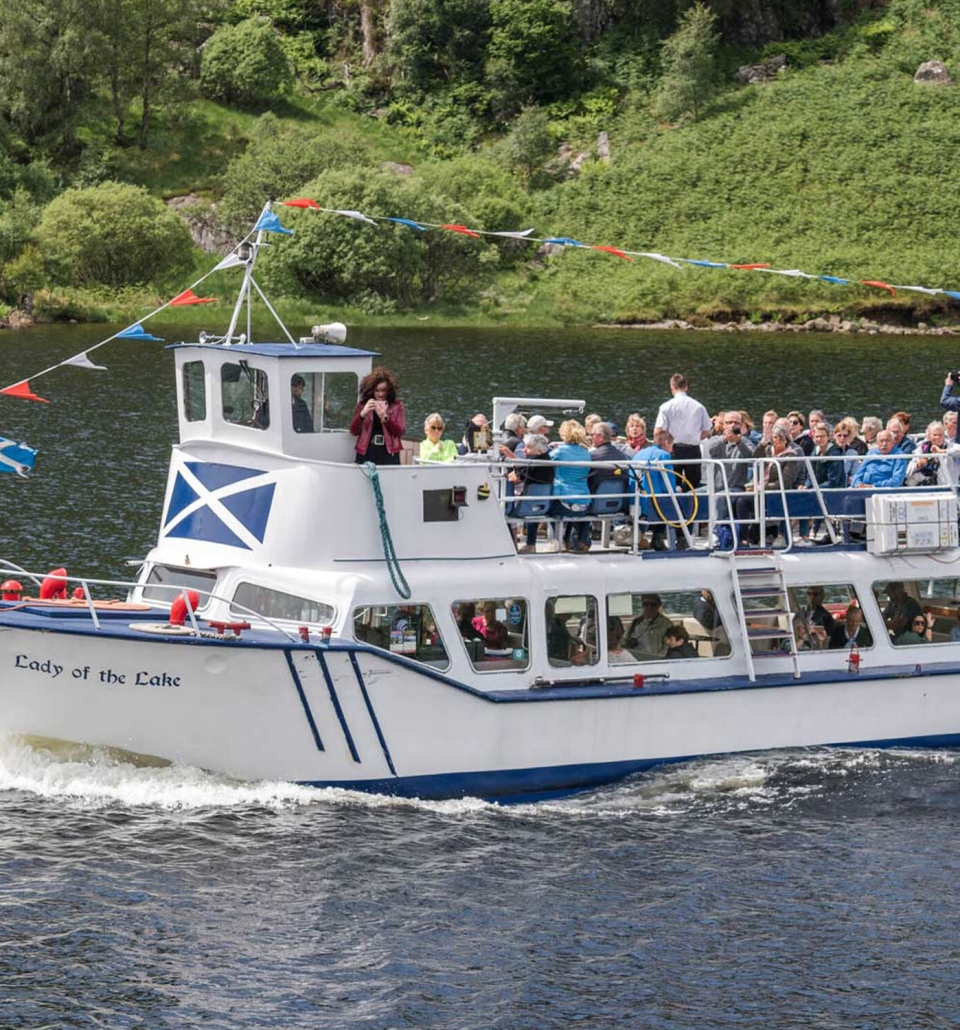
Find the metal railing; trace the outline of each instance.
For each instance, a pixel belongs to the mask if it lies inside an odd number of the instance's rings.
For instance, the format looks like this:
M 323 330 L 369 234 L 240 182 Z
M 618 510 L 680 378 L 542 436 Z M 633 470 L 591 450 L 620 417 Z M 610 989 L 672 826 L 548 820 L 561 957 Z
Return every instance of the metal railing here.
M 509 523 L 582 521 L 632 523 L 631 553 L 638 553 L 640 536 L 648 524 L 668 525 L 683 536 L 689 548 L 697 540 L 690 528 L 706 523 L 708 545 L 718 526 L 728 526 L 733 540 L 729 550 L 737 548 L 740 528 L 757 524 L 761 542 L 774 524 L 782 527 L 785 552 L 795 548 L 792 521 L 820 522 L 831 544 L 847 543 L 852 529 L 865 521 L 865 515 L 830 505 L 833 498 L 856 497 L 857 486 L 826 487 L 816 478 L 817 465 L 841 462 L 846 466 L 844 482 L 863 464 L 882 461 L 908 465 L 920 456 L 939 461 L 939 490 L 948 490 L 960 499 L 954 456 L 940 454 L 922 455 L 919 451 L 907 454 L 890 454 L 799 456 L 793 454 L 728 458 L 672 459 L 668 461 L 550 461 L 551 467 L 604 471 L 624 477 L 624 494 L 627 510 L 617 515 L 567 512 L 525 517 L 506 514 L 507 506 L 529 499 L 523 494 L 510 494 L 506 486 L 508 472 L 527 466 L 544 465 L 550 458 L 494 461 L 488 466 L 499 490 L 499 500 Z M 678 473 L 689 466 L 701 466 L 703 483 L 696 492 L 680 490 Z M 553 494 L 553 500 L 589 505 L 597 498 L 617 496 L 597 493 Z M 885 486 L 863 483 L 869 494 L 909 491 L 920 487 L 903 485 Z M 787 485 L 783 471 L 790 466 L 800 466 L 800 486 Z M 814 504 L 813 511 L 791 512 L 791 502 L 809 496 Z M 643 481 L 649 473 L 659 474 L 663 492 L 644 489 Z M 737 516 L 737 501 L 752 498 L 752 515 Z M 770 496 L 778 498 L 782 513 L 768 514 Z M 643 515 L 643 498 L 649 498 L 654 512 Z M 683 514 L 684 503 L 694 504 L 691 514 Z M 546 495 L 536 494 L 533 499 L 546 499 Z

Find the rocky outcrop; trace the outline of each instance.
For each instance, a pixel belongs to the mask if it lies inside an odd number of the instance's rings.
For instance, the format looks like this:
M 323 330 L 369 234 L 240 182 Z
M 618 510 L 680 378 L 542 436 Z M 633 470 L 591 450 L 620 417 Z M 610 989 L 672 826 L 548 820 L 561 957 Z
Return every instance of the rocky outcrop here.
M 208 202 L 193 193 L 182 196 L 170 198 L 167 203 L 187 224 L 194 244 L 207 253 L 220 254 L 231 248 L 235 242 L 234 234 L 220 225 L 217 215 L 216 204 Z
M 734 81 L 742 85 L 751 85 L 767 83 L 773 81 L 777 76 L 786 71 L 788 64 L 786 55 L 777 55 L 757 64 L 741 66 L 733 76 Z
M 913 81 L 919 84 L 943 85 L 948 86 L 953 85 L 953 81 L 945 65 L 940 60 L 932 60 L 921 64 L 915 73 Z
M 602 131 L 598 134 L 596 147 L 598 159 L 602 162 L 607 163 L 610 161 L 611 153 L 609 135 L 607 131 Z
M 779 333 L 826 332 L 877 335 L 916 335 L 949 336 L 960 335 L 960 327 L 932 327 L 922 322 L 915 327 L 882 323 L 867 319 L 842 319 L 834 314 L 828 318 L 818 317 L 802 323 L 787 323 L 772 321 L 756 323 L 747 320 L 714 322 L 700 317 L 685 319 L 674 319 L 613 325 L 600 323 L 595 328 L 728 332 Z

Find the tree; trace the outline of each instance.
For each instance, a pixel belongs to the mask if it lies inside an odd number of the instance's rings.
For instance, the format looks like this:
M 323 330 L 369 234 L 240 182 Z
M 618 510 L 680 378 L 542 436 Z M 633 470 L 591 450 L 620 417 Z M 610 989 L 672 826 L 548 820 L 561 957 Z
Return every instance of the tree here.
M 501 145 L 503 156 L 509 166 L 520 170 L 527 185 L 553 152 L 554 146 L 549 126 L 549 116 L 541 108 L 534 106 L 524 109 L 516 118 L 509 133 Z
M 248 18 L 234 26 L 223 26 L 212 35 L 205 45 L 201 65 L 201 88 L 206 95 L 229 104 L 252 105 L 272 99 L 287 85 L 292 75 L 285 53 L 272 23 L 268 18 Z
M 6 0 L 0 18 L 0 112 L 6 116 L 15 130 L 32 143 L 49 136 L 60 150 L 70 149 L 81 104 L 90 95 L 87 83 L 93 68 L 95 45 L 87 23 L 89 12 L 83 0 Z
M 54 281 L 84 286 L 101 285 L 119 287 L 149 283 L 162 283 L 188 271 L 193 262 L 193 246 L 186 224 L 159 200 L 149 195 L 145 189 L 111 181 L 91 188 L 67 190 L 47 205 L 40 220 L 37 236 Z
M 488 75 L 503 97 L 505 110 L 518 110 L 521 106 L 536 103 L 549 103 L 571 92 L 579 82 L 582 70 L 582 59 L 573 7 L 571 0 L 491 0 L 492 25 L 488 50 Z
M 715 31 L 715 16 L 705 4 L 697 3 L 682 15 L 677 31 L 662 43 L 663 72 L 655 103 L 656 112 L 661 117 L 671 120 L 687 113 L 692 113 L 694 120 L 698 119 L 701 108 L 713 90 L 715 58 L 719 37 Z
M 464 79 L 475 80 L 481 78 L 483 56 L 490 23 L 489 0 L 392 0 L 387 27 L 387 52 L 400 82 L 424 90 L 436 82 L 446 84 Z

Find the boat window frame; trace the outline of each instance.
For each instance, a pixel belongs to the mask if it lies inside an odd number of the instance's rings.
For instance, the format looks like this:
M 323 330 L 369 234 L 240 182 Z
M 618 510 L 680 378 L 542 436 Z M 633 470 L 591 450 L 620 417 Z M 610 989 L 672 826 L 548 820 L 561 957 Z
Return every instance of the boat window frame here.
M 527 598 L 515 596 L 497 598 L 493 597 L 451 600 L 449 610 L 456 632 L 456 636 L 460 639 L 463 651 L 472 670 L 479 675 L 494 675 L 506 673 L 521 673 L 529 670 L 532 662 L 530 642 L 531 638 L 531 604 Z M 512 664 L 508 667 L 492 668 L 484 668 L 483 660 L 478 665 L 472 658 L 468 642 L 459 629 L 457 614 L 454 610 L 456 606 L 465 603 L 473 603 L 478 609 L 485 603 L 493 602 L 505 604 L 508 600 L 513 603 L 522 603 L 525 607 L 523 625 L 523 643 L 521 648 L 525 653 L 525 661 L 524 665 Z M 504 658 L 500 660 L 514 662 L 514 658 L 508 659 Z M 514 655 L 517 649 L 512 648 Z
M 138 583 L 140 599 L 171 606 L 178 595 L 175 590 L 195 590 L 202 591 L 197 612 L 203 611 L 213 601 L 209 595 L 214 593 L 219 576 L 216 572 L 204 569 L 173 565 L 163 562 L 152 562 L 145 578 Z M 195 582 L 162 584 L 152 580 L 154 573 L 157 569 L 171 570 L 209 581 L 202 586 Z M 167 587 L 154 594 L 149 592 L 151 585 Z
M 832 587 L 845 587 L 852 590 L 866 626 L 872 638 L 872 643 L 868 645 L 857 644 L 858 651 L 870 651 L 877 647 L 878 635 L 875 626 L 871 622 L 856 583 L 850 582 L 825 581 L 821 579 L 809 582 L 799 581 L 786 583 L 787 599 L 790 605 L 789 611 L 792 618 L 802 614 L 801 610 L 792 608 L 796 594 L 805 593 L 810 587 L 821 587 L 826 590 Z M 796 651 L 801 658 L 833 652 L 843 655 L 848 648 L 832 648 L 828 646 Z M 889 638 L 881 612 L 878 624 L 884 629 L 879 639 Z M 834 616 L 835 622 L 843 623 L 843 616 Z M 870 594 L 874 594 L 871 586 Z
M 182 410 L 184 421 L 191 424 L 206 421 L 208 416 L 208 395 L 206 376 L 206 366 L 201 358 L 183 362 L 181 370 Z M 194 380 L 190 380 L 190 373 L 197 365 L 200 369 L 199 384 Z M 197 398 L 200 402 L 201 414 L 195 415 Z M 199 398 L 194 397 L 199 385 Z
M 599 615 L 600 608 L 597 596 L 591 592 L 551 594 L 544 597 L 543 604 L 544 626 L 543 624 L 545 652 L 548 666 L 553 670 L 573 670 L 577 672 L 587 669 L 593 670 L 600 665 L 600 638 Z M 587 603 L 584 618 L 589 615 L 590 602 L 593 603 L 595 623 L 597 628 L 597 643 L 593 646 L 594 656 L 592 661 L 575 662 L 571 659 L 563 660 L 552 657 L 550 653 L 549 633 L 552 617 L 548 612 L 548 607 L 560 599 L 575 599 L 584 598 Z M 591 646 L 580 638 L 584 653 L 589 655 Z M 577 640 L 569 632 L 565 627 L 567 633 L 572 641 Z
M 610 617 L 610 597 L 621 597 L 628 595 L 632 598 L 654 594 L 661 598 L 661 609 L 666 617 L 664 597 L 683 594 L 698 595 L 702 589 L 708 589 L 714 600 L 714 608 L 719 619 L 723 637 L 719 639 L 703 636 L 703 641 L 709 639 L 715 647 L 725 645 L 727 653 L 721 654 L 703 655 L 697 654 L 690 658 L 672 658 L 665 656 L 646 658 L 635 658 L 631 661 L 613 662 L 609 661 L 609 649 L 606 621 L 604 625 L 603 650 L 606 665 L 611 669 L 618 670 L 666 662 L 672 665 L 683 662 L 726 661 L 734 659 L 734 648 L 730 630 L 728 626 L 730 620 L 725 620 L 717 602 L 719 591 L 715 589 L 695 586 L 688 589 L 676 590 L 651 589 L 647 590 L 622 590 L 605 593 L 605 619 Z M 680 625 L 686 618 L 694 618 L 692 604 L 689 615 L 681 616 Z M 629 631 L 629 626 L 624 626 L 624 643 Z M 625 645 L 623 651 L 633 654 Z M 633 615 L 630 622 L 641 616 Z
M 224 424 L 262 432 L 268 430 L 271 424 L 270 397 L 270 375 L 267 369 L 257 365 L 252 365 L 247 358 L 238 358 L 238 361 L 223 361 L 219 367 L 220 417 Z M 252 397 L 251 401 L 252 413 L 250 419 L 234 419 L 225 409 L 226 396 L 223 386 L 236 380 L 224 378 L 226 370 L 236 368 L 241 370 L 236 382 L 240 382 L 245 375 L 252 388 Z M 252 403 L 256 401 L 258 389 L 262 391 L 262 403 L 259 408 L 254 408 Z M 263 419 L 259 421 L 262 413 Z
M 452 661 L 449 649 L 443 639 L 440 623 L 432 609 L 432 605 L 428 602 L 407 601 L 402 604 L 381 604 L 371 603 L 354 605 L 348 623 L 353 640 L 362 645 L 367 646 L 388 655 L 401 657 L 435 671 L 444 673 L 450 670 Z M 358 613 L 368 609 L 400 609 L 403 608 L 415 608 L 427 610 L 436 629 L 439 642 L 444 654 L 445 663 L 443 666 L 410 654 L 390 650 L 389 643 L 387 647 L 360 638 L 356 631 Z M 348 629 L 344 626 L 344 636 Z
M 354 414 L 360 387 L 360 377 L 357 372 L 349 370 L 332 371 L 321 369 L 310 370 L 294 369 L 287 378 L 292 392 L 293 380 L 297 376 L 304 380 L 304 401 L 307 405 L 314 428 L 312 432 L 294 430 L 298 435 L 308 437 L 324 434 L 344 434 L 349 432 L 349 426 Z M 349 402 L 343 413 L 343 425 L 330 425 L 326 401 L 328 389 L 328 379 L 333 379 L 339 387 L 339 377 L 350 377 L 351 381 L 343 399 L 349 398 Z M 332 394 L 336 399 L 340 399 L 337 390 Z M 308 392 L 310 397 L 309 403 L 305 398 Z M 292 404 L 291 406 L 291 426 L 292 424 Z M 316 402 L 320 401 L 318 411 Z
M 228 610 L 231 615 L 248 618 L 252 613 L 272 623 L 323 627 L 336 625 L 338 610 L 336 606 L 326 601 L 295 594 L 247 579 L 242 579 L 236 583 L 228 602 Z M 330 609 L 331 614 L 329 620 L 315 620 L 300 616 L 275 615 L 258 608 L 255 605 L 237 601 L 237 594 L 244 587 L 249 587 Z M 234 609 L 234 603 L 244 604 L 244 610 Z
M 935 640 L 925 641 L 921 644 L 913 643 L 896 643 L 891 635 L 883 614 L 885 606 L 881 606 L 877 590 L 878 586 L 883 583 L 884 597 L 886 586 L 893 582 L 897 582 L 917 584 L 944 580 L 957 582 L 958 576 L 925 576 L 919 578 L 895 577 L 888 579 L 871 580 L 870 591 L 878 611 L 880 625 L 883 627 L 883 635 L 890 645 L 898 651 L 907 648 L 928 648 L 932 646 L 956 646 L 960 641 L 948 640 Z M 960 608 L 960 599 L 957 604 L 951 606 L 955 611 Z M 937 618 L 948 618 L 945 616 L 937 616 Z

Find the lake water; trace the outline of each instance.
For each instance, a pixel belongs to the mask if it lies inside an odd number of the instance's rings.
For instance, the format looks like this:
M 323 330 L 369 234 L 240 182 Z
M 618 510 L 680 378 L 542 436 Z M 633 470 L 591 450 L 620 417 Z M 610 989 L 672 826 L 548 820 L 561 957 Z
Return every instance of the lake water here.
M 67 752 L 0 738 L 0 1027 L 215 1028 L 551 1028 L 952 1028 L 959 1024 L 960 752 L 797 751 L 682 764 L 562 801 L 504 808 L 472 800 L 423 804 L 274 784 L 239 784 L 189 769 L 133 768 L 108 754 Z M 496 394 L 580 395 L 589 408 L 620 421 L 633 409 L 653 416 L 673 371 L 684 370 L 709 408 L 824 408 L 829 416 L 913 411 L 915 428 L 935 415 L 945 369 L 959 363 L 950 339 L 641 333 L 629 332 L 436 332 L 351 332 L 350 342 L 379 351 L 400 378 L 411 426 L 435 408 L 456 428 Z M 161 344 L 114 342 L 95 353 L 109 372 L 63 368 L 32 383 L 50 406 L 0 398 L 0 432 L 41 448 L 33 478 L 0 477 L 0 554 L 31 566 L 118 577 L 152 545 L 157 534 L 167 459 L 176 431 L 170 356 Z M 0 386 L 30 375 L 103 339 L 103 329 L 74 326 L 0 336 Z

